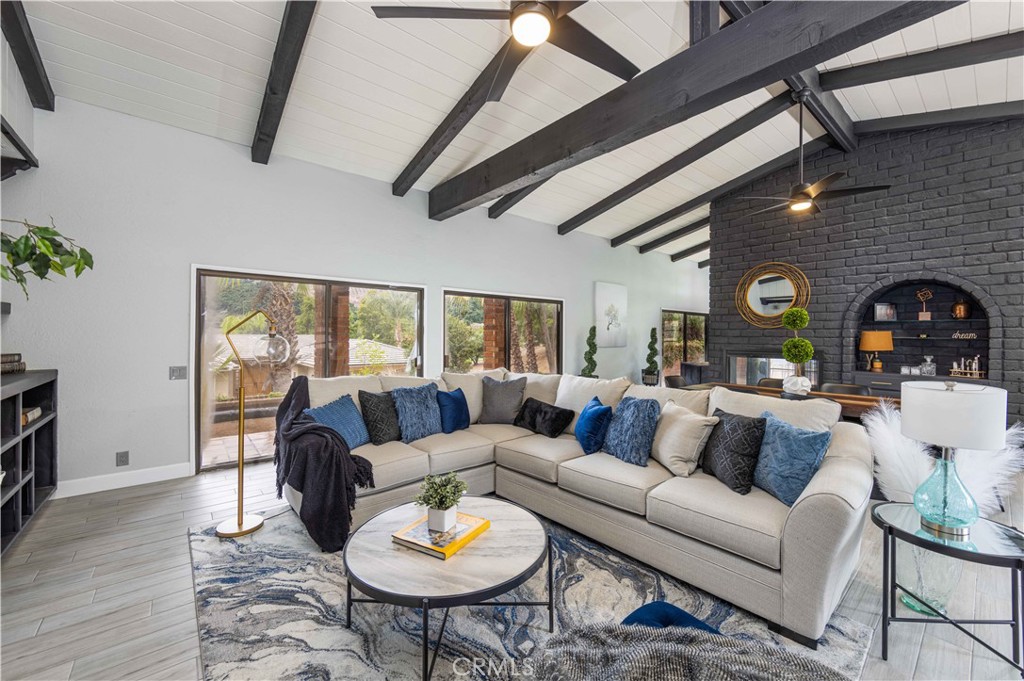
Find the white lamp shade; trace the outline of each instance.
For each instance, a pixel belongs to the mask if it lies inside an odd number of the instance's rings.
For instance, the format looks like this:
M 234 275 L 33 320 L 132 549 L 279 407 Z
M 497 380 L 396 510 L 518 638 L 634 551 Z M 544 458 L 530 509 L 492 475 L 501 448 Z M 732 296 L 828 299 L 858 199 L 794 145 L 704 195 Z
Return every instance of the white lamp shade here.
M 950 391 L 944 382 L 934 381 L 903 382 L 901 391 L 902 434 L 914 440 L 944 447 L 989 451 L 998 451 L 1005 446 L 1007 391 L 1001 388 L 956 382 Z

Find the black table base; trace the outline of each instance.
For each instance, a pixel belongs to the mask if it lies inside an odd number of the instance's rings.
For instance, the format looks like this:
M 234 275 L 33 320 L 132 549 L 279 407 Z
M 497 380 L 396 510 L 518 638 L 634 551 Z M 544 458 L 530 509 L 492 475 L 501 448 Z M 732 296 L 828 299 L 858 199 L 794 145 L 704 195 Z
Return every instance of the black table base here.
M 452 603 L 450 599 L 444 599 L 448 605 L 432 609 L 443 609 L 444 614 L 439 632 L 433 645 L 432 654 L 429 630 L 431 605 L 431 599 L 423 598 L 421 602 L 422 618 L 422 638 L 421 642 L 422 658 L 422 668 L 421 677 L 423 681 L 430 681 L 436 660 L 443 638 L 451 607 L 464 606 L 483 606 L 496 607 L 519 606 L 547 606 L 549 633 L 554 633 L 554 548 L 550 535 L 547 540 L 547 583 L 548 599 L 544 601 L 492 601 L 494 600 L 460 602 Z M 387 600 L 353 597 L 352 581 L 347 581 L 346 627 L 351 628 L 352 610 L 353 603 L 364 603 L 387 604 Z

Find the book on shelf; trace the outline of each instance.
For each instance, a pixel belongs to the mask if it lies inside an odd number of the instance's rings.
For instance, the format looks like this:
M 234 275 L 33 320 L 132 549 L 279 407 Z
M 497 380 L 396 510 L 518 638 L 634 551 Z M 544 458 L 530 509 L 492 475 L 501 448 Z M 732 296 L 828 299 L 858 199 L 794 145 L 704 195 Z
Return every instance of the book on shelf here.
M 16 362 L 8 362 L 0 363 L 0 374 L 5 374 L 22 373 L 27 370 L 26 363 L 22 361 Z
M 452 556 L 489 528 L 490 520 L 458 512 L 456 526 L 448 532 L 437 532 L 429 530 L 427 526 L 427 516 L 425 515 L 392 535 L 394 542 L 398 544 L 444 560 Z
M 0 356 L 0 364 L 14 363 L 18 363 L 22 361 L 22 355 L 19 353 L 2 353 Z
M 42 407 L 38 407 L 27 408 L 23 409 L 21 418 L 23 427 L 30 424 L 41 417 L 43 413 Z

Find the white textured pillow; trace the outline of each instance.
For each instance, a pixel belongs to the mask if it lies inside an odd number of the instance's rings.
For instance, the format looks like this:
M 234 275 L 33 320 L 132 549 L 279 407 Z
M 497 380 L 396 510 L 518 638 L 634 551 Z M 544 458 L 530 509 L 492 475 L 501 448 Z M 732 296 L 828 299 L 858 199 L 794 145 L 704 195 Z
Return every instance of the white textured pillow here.
M 548 404 L 554 404 L 557 396 L 557 392 L 561 377 L 561 374 L 517 373 L 510 372 L 507 376 L 506 380 L 514 380 L 518 378 L 525 377 L 527 382 L 524 394 L 524 401 L 529 398 L 533 398 Z
M 719 418 L 696 413 L 684 407 L 668 402 L 662 410 L 655 435 L 651 456 L 677 476 L 687 477 L 695 471 L 708 439 Z
M 639 399 L 656 399 L 663 408 L 670 401 L 679 406 L 684 407 L 699 414 L 707 413 L 710 390 L 687 390 L 656 386 L 648 386 L 633 384 L 626 391 L 624 397 L 635 397 Z
M 629 379 L 624 377 L 613 379 L 599 379 L 568 375 L 562 375 L 556 393 L 555 405 L 562 408 L 570 409 L 575 412 L 573 420 L 567 432 L 573 432 L 581 411 L 592 398 L 596 397 L 606 406 L 616 407 L 621 400 L 625 391 L 630 384 Z
M 840 404 L 831 400 L 820 398 L 805 400 L 789 400 L 773 397 L 736 392 L 720 387 L 714 387 L 711 392 L 707 414 L 712 415 L 717 408 L 732 414 L 759 418 L 764 411 L 768 411 L 778 418 L 796 427 L 817 431 L 829 431 L 840 420 L 842 408 Z
M 471 424 L 478 422 L 483 407 L 483 396 L 482 377 L 488 376 L 497 380 L 503 380 L 507 372 L 503 369 L 495 369 L 474 373 L 460 373 L 446 372 L 442 373 L 442 378 L 446 386 L 445 390 L 450 392 L 461 388 L 468 404 Z
M 431 383 L 436 384 L 440 390 L 446 390 L 444 382 L 439 378 L 430 378 L 414 376 L 391 376 L 383 375 L 379 377 L 382 388 L 384 392 L 389 392 L 396 388 L 417 387 Z
M 351 396 L 357 407 L 360 407 L 358 396 L 359 389 L 369 392 L 381 392 L 382 388 L 380 377 L 373 375 L 368 376 L 344 376 L 329 378 L 308 378 L 308 389 L 311 407 L 317 407 L 325 405 L 347 394 Z

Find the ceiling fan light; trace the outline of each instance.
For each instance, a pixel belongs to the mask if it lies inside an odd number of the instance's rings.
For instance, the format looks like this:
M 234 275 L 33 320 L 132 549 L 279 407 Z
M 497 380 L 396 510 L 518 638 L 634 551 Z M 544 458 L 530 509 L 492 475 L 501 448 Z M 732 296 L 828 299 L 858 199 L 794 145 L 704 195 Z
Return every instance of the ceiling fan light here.
M 512 12 L 511 21 L 511 30 L 516 41 L 525 46 L 532 47 L 539 45 L 547 40 L 551 32 L 553 17 L 549 8 L 541 2 L 526 2 L 515 7 Z
M 802 212 L 810 209 L 814 205 L 812 200 L 805 198 L 799 198 L 792 201 L 789 206 L 789 210 L 796 212 Z

